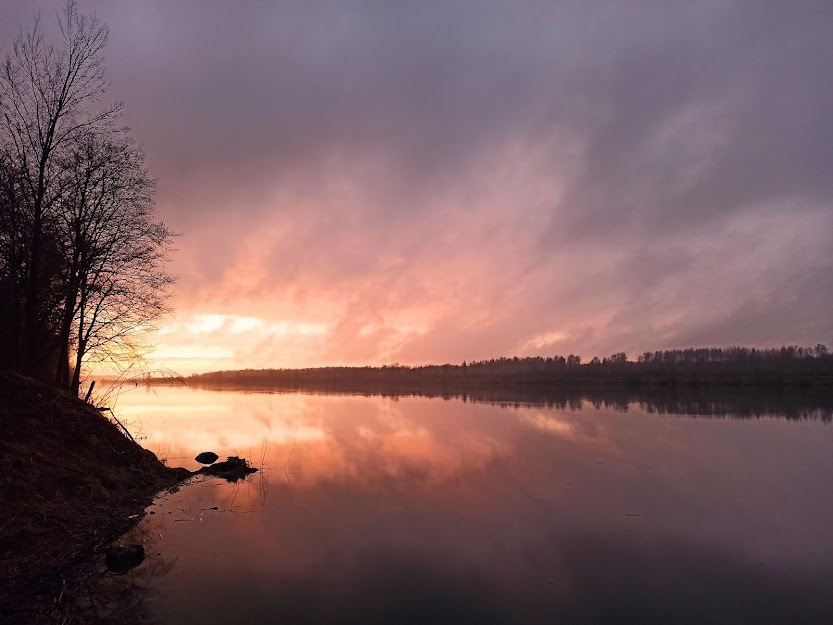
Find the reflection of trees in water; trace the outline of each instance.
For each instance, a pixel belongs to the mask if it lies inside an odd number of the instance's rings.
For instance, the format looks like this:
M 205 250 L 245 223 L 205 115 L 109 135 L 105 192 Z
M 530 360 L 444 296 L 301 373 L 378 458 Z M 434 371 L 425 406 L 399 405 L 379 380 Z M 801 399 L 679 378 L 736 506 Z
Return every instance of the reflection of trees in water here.
M 669 416 L 728 418 L 742 419 L 772 417 L 793 420 L 821 420 L 827 422 L 833 421 L 833 393 L 801 392 L 797 390 L 783 391 L 769 391 L 758 389 L 711 389 L 707 390 L 687 389 L 647 390 L 608 389 L 603 391 L 577 391 L 566 394 L 504 391 L 494 393 L 464 394 L 461 398 L 468 401 L 483 402 L 503 406 L 537 405 L 560 410 L 581 410 L 587 403 L 597 409 L 605 409 L 625 413 L 635 406 L 648 413 Z
M 275 369 L 215 372 L 191 376 L 190 386 L 250 392 L 292 392 L 397 397 L 414 396 L 514 405 L 533 404 L 552 408 L 578 410 L 588 400 L 592 405 L 625 412 L 634 402 L 649 412 L 668 415 L 753 417 L 776 416 L 792 419 L 830 419 L 833 414 L 833 354 L 822 344 L 811 347 L 790 346 L 773 349 L 761 349 L 737 347 L 669 350 L 644 353 L 631 362 L 623 352 L 584 364 L 578 356 L 503 358 L 451 365 L 359 367 L 327 367 L 303 369 Z
M 258 393 L 305 393 L 324 396 L 348 396 L 381 397 L 395 401 L 405 397 L 417 397 L 489 404 L 502 407 L 534 406 L 560 410 L 577 411 L 588 405 L 624 413 L 636 406 L 648 413 L 671 416 L 730 418 L 753 418 L 774 417 L 792 420 L 812 420 L 833 421 L 833 389 L 818 388 L 735 386 L 695 386 L 689 385 L 648 387 L 644 386 L 579 384 L 549 387 L 497 386 L 412 385 L 372 384 L 353 387 L 335 387 L 324 385 L 296 386 L 292 387 L 215 384 L 200 384 L 200 388 Z
M 821 420 L 827 422 L 833 421 L 833 400 L 826 398 L 822 405 L 815 405 L 812 400 L 804 402 L 799 398 L 764 397 L 766 396 L 734 399 L 683 398 L 683 399 L 672 398 L 659 401 L 639 401 L 640 405 L 646 412 L 664 415 L 680 415 L 700 417 L 733 418 L 749 418 L 778 417 L 793 420 Z

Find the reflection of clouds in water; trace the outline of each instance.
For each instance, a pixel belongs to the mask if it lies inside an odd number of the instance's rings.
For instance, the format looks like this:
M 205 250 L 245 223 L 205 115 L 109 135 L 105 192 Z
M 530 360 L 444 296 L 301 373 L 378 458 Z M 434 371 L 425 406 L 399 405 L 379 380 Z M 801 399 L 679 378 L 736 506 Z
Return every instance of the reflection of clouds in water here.
M 496 439 L 491 445 L 463 437 L 456 439 L 441 439 L 424 429 L 416 429 L 411 431 L 400 431 L 389 437 L 385 438 L 380 453 L 383 463 L 382 467 L 387 475 L 395 476 L 407 471 L 419 470 L 425 481 L 436 481 L 448 479 L 463 470 L 475 470 L 488 463 L 495 455 L 495 449 L 498 445 Z
M 526 450 L 529 445 L 551 445 L 563 460 L 601 462 L 624 461 L 629 452 L 636 457 L 625 464 L 653 464 L 654 449 L 639 449 L 647 443 L 636 408 L 625 427 L 606 402 L 580 402 L 566 409 L 517 404 L 507 406 L 407 397 L 396 398 L 290 393 L 246 393 L 158 387 L 152 393 L 130 393 L 121 404 L 122 411 L 142 426 L 143 444 L 168 459 L 169 464 L 195 468 L 194 455 L 207 449 L 222 455 L 242 455 L 257 467 L 264 467 L 266 476 L 285 480 L 284 470 L 291 456 L 288 468 L 293 488 L 312 488 L 323 483 L 360 484 L 366 487 L 381 484 L 436 484 L 473 473 L 493 470 L 494 463 L 511 463 L 496 473 L 502 477 L 515 470 L 534 475 L 544 471 Z M 651 426 L 651 445 L 687 444 L 673 432 Z M 658 435 L 668 439 L 664 442 L 654 440 Z M 541 433 L 549 442 L 534 438 Z
M 327 434 L 317 422 L 320 411 L 317 406 L 308 404 L 306 397 L 294 395 L 274 395 L 192 391 L 188 389 L 169 387 L 159 387 L 148 393 L 127 393 L 120 397 L 117 414 L 136 431 L 141 431 L 144 445 L 151 449 L 172 449 L 171 457 L 190 457 L 201 451 L 234 452 L 260 448 L 265 440 L 277 444 L 323 439 Z
M 319 428 L 295 424 L 274 424 L 268 429 L 245 426 L 258 424 L 235 421 L 229 426 L 212 426 L 208 423 L 204 428 L 195 423 L 186 427 L 146 428 L 144 432 L 146 438 L 143 442 L 144 446 L 151 449 L 170 449 L 182 451 L 182 456 L 191 457 L 202 451 L 215 451 L 219 454 L 226 453 L 242 454 L 249 450 L 257 450 L 259 455 L 261 447 L 266 440 L 271 445 L 281 445 L 307 441 L 322 440 L 327 436 L 326 432 Z
M 224 621 L 272 622 L 277 616 L 290 622 L 409 622 L 431 607 L 442 622 L 618 622 L 716 622 L 732 608 L 754 623 L 773 613 L 773 622 L 830 622 L 812 617 L 828 614 L 830 552 L 821 550 L 829 534 L 829 433 L 817 423 L 715 421 L 657 418 L 635 408 L 627 415 L 588 406 L 580 413 L 529 406 L 504 407 L 439 400 L 260 395 L 244 410 L 211 426 L 238 427 L 256 437 L 281 424 L 324 432 L 322 438 L 269 442 L 267 469 L 236 485 L 208 478 L 163 499 L 141 523 L 149 527 L 154 551 L 180 560 L 161 578 L 147 581 L 156 592 L 149 607 L 160 622 Z M 791 443 L 804 460 L 798 464 L 781 452 Z M 291 452 L 291 482 L 281 472 Z M 689 454 L 668 446 L 668 440 L 687 446 Z M 302 416 L 283 403 L 309 410 Z
M 539 412 L 533 412 L 531 413 L 521 413 L 520 418 L 521 422 L 530 425 L 535 428 L 558 436 L 573 441 L 576 437 L 576 430 L 573 424 L 558 418 L 549 417 Z
M 322 481 L 388 479 L 407 476 L 425 481 L 443 480 L 463 470 L 480 468 L 505 451 L 509 442 L 501 431 L 501 422 L 493 418 L 496 408 L 484 405 L 444 404 L 441 410 L 424 411 L 425 400 L 286 394 L 208 392 L 161 386 L 154 393 L 125 396 L 120 413 L 143 430 L 145 447 L 161 452 L 172 464 L 181 463 L 190 466 L 190 459 L 201 451 L 244 455 L 256 466 L 282 471 L 292 453 L 292 466 L 303 467 L 292 480 L 298 487 L 310 486 Z
M 430 424 L 417 424 L 418 414 L 405 402 L 395 404 L 386 400 L 370 399 L 353 415 L 337 415 L 324 426 L 328 434 L 323 439 L 295 445 L 293 453 L 297 460 L 304 463 L 304 469 L 297 482 L 298 487 L 313 486 L 322 481 L 349 481 L 367 484 L 374 481 L 402 478 L 424 482 L 433 482 L 447 479 L 460 471 L 480 468 L 492 459 L 503 444 L 487 433 L 472 437 L 464 428 L 456 427 L 450 432 L 441 432 Z
M 584 447 L 598 451 L 601 447 L 608 451 L 615 451 L 616 445 L 609 433 L 607 427 L 598 416 L 598 410 L 591 407 L 580 414 L 564 412 L 553 413 L 531 408 L 518 410 L 518 420 L 523 425 L 529 426 L 538 431 L 572 444 L 579 444 Z
M 159 522 L 159 553 L 182 556 L 166 578 L 153 608 L 182 620 L 183 598 L 211 597 L 211 604 L 187 605 L 188 620 L 201 611 L 236 623 L 242 604 L 253 622 L 269 622 L 279 613 L 284 620 L 313 621 L 402 622 L 430 596 L 447 598 L 448 606 L 478 605 L 475 612 L 448 613 L 449 621 L 483 622 L 504 613 L 506 622 L 536 621 L 577 621 L 583 610 L 638 616 L 645 605 L 705 604 L 699 600 L 717 586 L 757 609 L 759 592 L 791 601 L 802 585 L 778 586 L 779 574 L 795 581 L 802 570 L 820 587 L 829 577 L 804 567 L 815 562 L 829 570 L 830 554 L 819 551 L 829 533 L 829 433 L 818 424 L 777 421 L 720 421 L 652 416 L 636 405 L 625 416 L 610 406 L 585 404 L 582 412 L 520 404 L 503 406 L 440 399 L 214 393 L 218 405 L 206 412 L 197 402 L 194 415 L 168 419 L 156 432 L 174 434 L 178 423 L 201 425 L 206 431 L 241 438 L 257 467 L 265 438 L 264 471 L 237 485 L 208 478 L 165 498 L 145 522 Z M 161 400 L 187 402 L 189 390 L 159 391 Z M 815 606 L 827 596 L 812 585 L 803 599 Z M 390 618 L 379 620 L 375 605 L 388 604 Z M 791 462 L 783 450 L 801 451 L 802 463 Z M 193 443 L 184 437 L 180 452 L 194 455 Z M 223 575 L 204 575 L 206 564 Z M 537 611 L 550 605 L 552 615 Z

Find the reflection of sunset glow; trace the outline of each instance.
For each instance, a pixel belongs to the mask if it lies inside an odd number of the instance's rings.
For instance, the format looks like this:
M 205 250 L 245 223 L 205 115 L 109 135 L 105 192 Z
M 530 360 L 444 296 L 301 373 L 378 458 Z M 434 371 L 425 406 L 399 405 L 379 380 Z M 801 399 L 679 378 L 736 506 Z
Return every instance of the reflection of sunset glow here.
M 242 607 L 269 606 L 253 620 L 267 622 L 284 613 L 301 587 L 298 615 L 306 616 L 322 595 L 347 602 L 318 622 L 337 622 L 344 613 L 355 614 L 356 602 L 402 601 L 397 580 L 414 591 L 414 605 L 422 605 L 426 596 L 478 574 L 492 582 L 470 594 L 475 603 L 502 594 L 514 601 L 505 622 L 581 622 L 581 618 L 517 619 L 534 588 L 542 592 L 538 605 L 547 605 L 556 593 L 584 583 L 587 566 L 614 571 L 610 582 L 618 592 L 622 579 L 641 579 L 654 593 L 674 561 L 696 587 L 703 578 L 703 549 L 718 552 L 714 571 L 728 562 L 745 562 L 726 582 L 760 569 L 759 561 L 788 572 L 791 560 L 829 562 L 819 547 L 829 534 L 827 484 L 831 441 L 822 423 L 659 418 L 632 404 L 626 414 L 589 402 L 577 402 L 570 408 L 548 408 L 538 404 L 506 406 L 441 399 L 229 392 L 160 387 L 123 393 L 117 411 L 147 446 L 167 457 L 169 464 L 197 468 L 192 459 L 199 450 L 242 455 L 260 469 L 243 482 L 230 484 L 215 478 L 200 480 L 158 501 L 140 524 L 150 541 L 149 557 L 180 556 L 175 567 L 155 585 L 160 597 L 151 604 L 172 623 L 187 621 L 196 610 L 210 623 L 218 612 L 217 601 L 228 601 L 222 622 L 237 622 Z M 649 568 L 634 565 L 645 552 L 658 560 Z M 794 463 L 784 450 L 801 449 L 806 461 Z M 598 606 L 596 586 L 586 596 L 589 607 Z M 379 622 L 376 613 L 349 622 Z M 212 602 L 182 600 L 211 593 Z M 455 595 L 455 605 L 467 604 L 467 595 Z M 774 464 L 760 463 L 760 458 L 780 459 Z M 633 549 L 608 548 L 633 542 Z
M 570 423 L 554 417 L 548 417 L 540 413 L 533 413 L 523 415 L 522 419 L 534 427 L 543 431 L 555 434 L 563 438 L 572 439 L 576 438 L 576 430 L 574 425 Z
M 610 439 L 604 422 L 587 419 L 587 410 L 580 413 L 559 413 L 547 412 L 535 409 L 530 409 L 519 412 L 519 418 L 520 422 L 548 435 L 554 436 L 597 453 L 602 450 L 613 454 L 616 449 L 614 442 Z
M 395 477 L 403 472 L 418 471 L 433 480 L 444 479 L 460 471 L 482 466 L 500 454 L 507 444 L 488 432 L 475 433 L 473 420 L 470 429 L 421 422 L 420 408 L 425 400 L 391 401 L 357 397 L 326 397 L 289 394 L 249 394 L 201 391 L 193 392 L 181 387 L 158 387 L 149 391 L 139 388 L 122 394 L 117 403 L 117 412 L 147 447 L 168 458 L 171 464 L 181 464 L 193 468 L 197 466 L 191 459 L 201 451 L 211 450 L 223 455 L 244 455 L 257 465 L 261 463 L 274 468 L 284 466 L 289 455 L 304 468 L 298 484 L 311 484 L 324 479 L 359 479 L 368 472 Z M 475 415 L 466 413 L 465 420 L 473 419 Z

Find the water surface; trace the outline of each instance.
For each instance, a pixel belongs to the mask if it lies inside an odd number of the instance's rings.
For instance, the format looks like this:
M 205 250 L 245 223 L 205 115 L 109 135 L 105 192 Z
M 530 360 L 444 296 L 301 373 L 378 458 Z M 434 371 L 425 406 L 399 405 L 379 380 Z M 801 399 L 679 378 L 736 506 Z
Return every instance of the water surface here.
M 116 411 L 145 445 L 172 464 L 196 468 L 193 456 L 205 450 L 244 456 L 263 469 L 245 482 L 230 485 L 212 477 L 162 499 L 126 540 L 144 541 L 150 557 L 125 578 L 133 585 L 133 618 L 154 623 L 603 623 L 833 623 L 833 488 L 833 426 L 817 418 L 794 420 L 772 417 L 737 419 L 653 414 L 649 405 L 577 401 L 563 407 L 518 403 L 504 405 L 434 398 L 252 393 L 158 387 L 121 394 Z

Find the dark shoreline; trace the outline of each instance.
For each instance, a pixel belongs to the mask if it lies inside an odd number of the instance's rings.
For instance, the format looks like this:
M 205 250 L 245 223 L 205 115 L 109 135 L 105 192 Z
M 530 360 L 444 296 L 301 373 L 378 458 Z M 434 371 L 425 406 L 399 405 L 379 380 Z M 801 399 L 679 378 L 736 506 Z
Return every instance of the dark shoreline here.
M 92 406 L 33 380 L 14 374 L 0 372 L 0 555 L 0 622 L 59 622 L 65 613 L 73 585 L 83 583 L 83 571 L 102 557 L 101 551 L 137 524 L 158 493 L 177 487 L 192 472 L 167 467 L 152 453 L 126 437 L 118 427 Z
M 77 398 L 17 374 L 0 372 L 0 547 L 0 622 L 59 622 L 78 608 L 72 604 L 79 591 L 93 587 L 103 567 L 103 551 L 114 541 L 135 527 L 157 496 L 178 488 L 189 477 L 206 474 L 234 482 L 255 471 L 244 460 L 234 457 L 193 472 L 183 468 L 168 468 L 151 452 L 137 444 L 99 410 Z
M 192 375 L 186 380 L 193 384 L 246 384 L 284 386 L 348 386 L 353 388 L 409 386 L 415 388 L 450 387 L 459 389 L 505 387 L 539 388 L 612 386 L 647 387 L 690 386 L 771 387 L 819 387 L 833 389 L 833 356 L 823 344 L 812 347 L 793 346 L 770 349 L 740 347 L 716 348 L 694 348 L 646 352 L 633 361 L 621 352 L 602 359 L 596 357 L 584 364 L 579 356 L 529 357 L 509 357 L 452 364 L 357 366 L 333 366 L 296 369 L 253 369 L 218 371 Z

